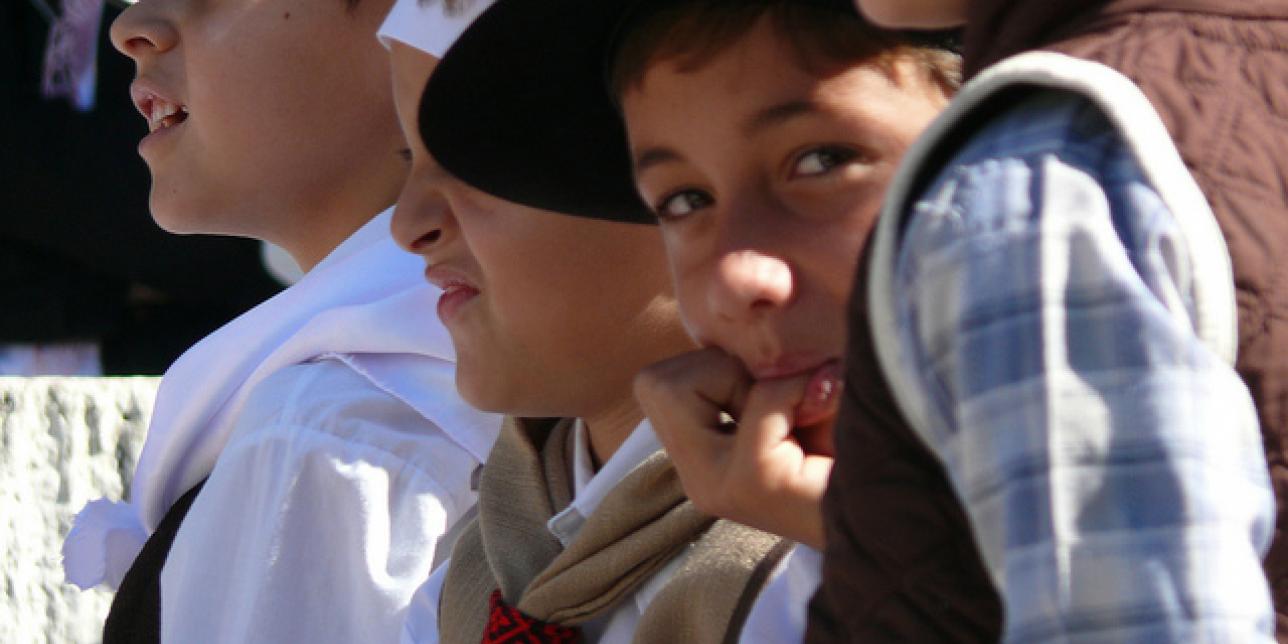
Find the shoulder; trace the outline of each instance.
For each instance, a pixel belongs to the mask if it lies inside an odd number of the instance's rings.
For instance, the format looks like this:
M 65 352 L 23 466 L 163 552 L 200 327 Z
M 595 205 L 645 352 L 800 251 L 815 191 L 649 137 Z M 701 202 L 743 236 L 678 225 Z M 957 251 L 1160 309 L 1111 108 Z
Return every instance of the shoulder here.
M 296 455 L 323 452 L 345 459 L 356 459 L 421 470 L 437 477 L 445 470 L 452 470 L 454 462 L 467 469 L 472 468 L 475 459 L 440 428 L 417 410 L 338 358 L 326 357 L 284 368 L 264 379 L 251 393 L 238 418 L 228 449 L 258 449 L 275 443 Z
M 952 196 L 959 213 L 965 205 L 972 207 L 972 218 L 991 213 L 1017 214 L 1017 207 L 1028 206 L 1027 210 L 1038 210 L 1045 195 L 1061 189 L 1074 174 L 1107 192 L 1128 181 L 1145 182 L 1144 176 L 1125 137 L 1121 136 L 1100 107 L 1084 96 L 1066 90 L 1025 88 L 1003 92 L 996 100 L 983 104 L 959 124 L 955 139 L 963 141 L 939 169 L 928 190 L 922 193 L 917 212 L 925 210 L 925 200 Z
M 1049 154 L 1080 156 L 1092 151 L 1103 151 L 1122 143 L 1107 116 L 1090 98 L 1070 90 L 1019 86 L 1001 91 L 975 108 L 958 125 L 959 131 L 969 137 L 952 158 L 949 165 L 969 164 L 999 158 L 1027 158 Z
M 333 429 L 358 421 L 382 421 L 386 425 L 410 429 L 416 425 L 414 417 L 419 417 L 411 407 L 384 391 L 369 379 L 338 359 L 325 357 L 285 367 L 266 377 L 252 390 L 240 415 L 238 426 L 284 424 Z
M 1169 225 L 1168 208 L 1151 183 L 1128 140 L 1095 102 L 1079 94 L 1066 90 L 1029 88 L 998 97 L 1012 101 L 985 103 L 961 124 L 955 137 L 961 143 L 942 156 L 942 162 L 928 169 L 929 180 L 910 204 L 911 211 L 900 238 L 900 255 L 906 258 L 949 250 L 962 243 L 991 243 L 1006 239 L 1018 241 L 1028 236 L 1051 233 L 1069 226 L 1096 230 L 1099 241 L 1120 245 L 1133 244 L 1133 229 Z

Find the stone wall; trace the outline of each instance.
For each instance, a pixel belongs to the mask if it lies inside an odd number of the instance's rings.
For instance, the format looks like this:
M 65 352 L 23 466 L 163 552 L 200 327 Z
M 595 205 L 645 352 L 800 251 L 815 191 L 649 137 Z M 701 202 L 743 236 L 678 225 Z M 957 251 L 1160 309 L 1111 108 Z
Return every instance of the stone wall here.
M 111 594 L 102 590 L 83 592 L 65 582 L 61 565 L 61 545 L 74 515 L 86 502 L 103 496 L 117 500 L 127 495 L 131 477 L 144 437 L 159 378 L 26 378 L 0 377 L 0 560 L 3 590 L 0 600 L 0 642 L 25 644 L 98 642 Z

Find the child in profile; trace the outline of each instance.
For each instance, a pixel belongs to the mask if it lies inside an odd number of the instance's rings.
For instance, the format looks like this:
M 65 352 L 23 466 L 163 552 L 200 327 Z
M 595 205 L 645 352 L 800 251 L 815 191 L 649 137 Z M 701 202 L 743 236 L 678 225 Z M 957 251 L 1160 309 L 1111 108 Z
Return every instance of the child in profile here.
M 171 232 L 234 235 L 268 240 L 286 249 L 307 273 L 297 284 L 204 339 L 178 360 L 163 379 L 128 504 L 92 503 L 80 514 L 64 548 L 68 579 L 84 587 L 120 584 L 105 631 L 105 641 L 238 642 L 352 642 L 396 639 L 409 598 L 433 568 L 438 543 L 475 502 L 469 481 L 499 430 L 499 419 L 470 408 L 455 392 L 452 344 L 433 312 L 440 291 L 424 281 L 418 261 L 397 248 L 388 231 L 392 206 L 407 172 L 406 149 L 394 110 L 387 53 L 374 36 L 391 3 L 387 0 L 185 2 L 181 0 L 145 0 L 125 11 L 112 27 L 112 41 L 138 68 L 130 94 L 150 128 L 139 149 L 152 174 L 151 210 L 158 223 Z

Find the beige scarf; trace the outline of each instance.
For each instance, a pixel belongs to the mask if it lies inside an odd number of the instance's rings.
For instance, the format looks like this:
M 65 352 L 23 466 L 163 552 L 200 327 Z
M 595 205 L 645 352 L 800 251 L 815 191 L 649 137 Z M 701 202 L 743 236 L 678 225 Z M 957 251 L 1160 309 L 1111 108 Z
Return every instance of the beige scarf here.
M 441 596 L 439 628 L 443 643 L 479 643 L 488 619 L 488 596 L 499 587 L 507 604 L 541 621 L 574 626 L 608 613 L 683 550 L 689 549 L 683 564 L 645 611 L 635 637 L 635 642 L 688 642 L 717 644 L 736 631 L 768 574 L 790 545 L 765 533 L 700 514 L 687 499 L 667 455 L 660 450 L 639 465 L 611 491 L 565 550 L 547 527 L 548 520 L 571 503 L 570 461 L 572 420 L 512 420 L 507 421 L 482 473 L 477 521 L 463 531 L 454 549 Z

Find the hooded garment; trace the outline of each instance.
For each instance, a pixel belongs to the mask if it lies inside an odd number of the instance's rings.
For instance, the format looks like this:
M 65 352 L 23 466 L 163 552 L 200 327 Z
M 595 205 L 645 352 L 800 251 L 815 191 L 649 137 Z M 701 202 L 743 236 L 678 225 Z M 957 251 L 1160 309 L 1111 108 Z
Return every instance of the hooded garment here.
M 472 472 L 487 454 L 499 430 L 501 418 L 472 409 L 456 392 L 454 347 L 434 308 L 441 291 L 423 280 L 423 260 L 400 249 L 390 235 L 392 208 L 374 216 L 292 287 L 214 333 L 186 353 L 164 377 L 129 503 L 96 502 L 80 513 L 64 548 L 68 579 L 83 587 L 121 583 L 105 632 L 105 642 L 192 641 L 378 641 L 396 638 L 411 596 L 432 570 L 439 549 L 450 549 L 451 529 L 473 506 Z M 435 35 L 447 44 L 464 28 L 461 16 L 448 15 L 440 2 L 421 8 L 415 0 L 402 0 L 380 30 Z
M 970 3 L 965 39 L 967 76 L 972 79 L 1004 60 L 1030 50 L 1047 50 L 1107 66 L 1136 85 L 1165 127 L 1177 152 L 1208 202 L 1229 254 L 1238 327 L 1231 346 L 1235 368 L 1255 403 L 1277 506 L 1273 543 L 1264 562 L 1276 608 L 1278 640 L 1288 642 L 1288 549 L 1283 541 L 1288 497 L 1288 461 L 1283 440 L 1288 429 L 1288 262 L 1288 158 L 1288 84 L 1288 3 L 1244 0 L 1128 0 L 1089 2 L 1078 0 L 976 0 Z M 899 396 L 878 358 L 883 340 L 874 337 L 871 290 L 876 288 L 871 247 L 861 261 L 851 313 L 851 344 L 847 358 L 847 404 L 838 425 L 837 463 L 825 503 L 829 543 L 824 584 L 812 605 L 809 641 L 837 641 L 866 636 L 888 641 L 995 641 L 1002 636 L 1003 608 L 984 566 L 966 514 L 941 465 L 910 426 L 896 401 Z M 933 176 L 988 115 L 960 115 L 942 150 L 901 169 L 901 175 Z M 866 614 L 856 608 L 878 598 L 883 608 Z M 860 472 L 864 463 L 880 465 L 881 475 Z M 881 526 L 860 536 L 858 526 Z M 845 438 L 862 428 L 864 438 Z
M 430 570 L 438 539 L 472 506 L 471 471 L 484 458 L 499 429 L 500 418 L 471 409 L 455 392 L 453 347 L 434 311 L 438 291 L 423 280 L 420 260 L 400 250 L 389 236 L 388 210 L 355 232 L 295 285 L 225 326 L 188 351 L 163 378 L 129 502 L 92 501 L 77 517 L 63 549 L 68 580 L 84 587 L 121 584 L 108 619 L 105 641 L 316 641 L 319 633 L 349 642 L 360 633 L 396 636 L 407 601 Z M 309 593 L 297 593 L 296 583 L 311 586 Z

